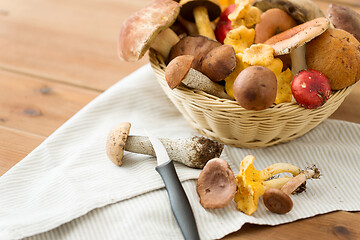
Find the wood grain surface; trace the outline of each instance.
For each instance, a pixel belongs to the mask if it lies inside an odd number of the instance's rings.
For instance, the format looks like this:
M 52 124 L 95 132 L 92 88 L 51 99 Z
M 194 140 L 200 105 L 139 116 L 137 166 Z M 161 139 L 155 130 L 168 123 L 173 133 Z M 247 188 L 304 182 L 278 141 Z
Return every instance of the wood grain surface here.
M 146 4 L 151 0 L 138 0 L 134 1 L 122 0 L 0 0 L 0 171 L 2 175 L 39 145 L 48 136 L 85 105 L 110 86 L 149 61 L 146 56 L 138 62 L 130 63 L 118 60 L 116 46 L 121 23 L 132 13 Z M 339 211 L 273 227 L 247 224 L 240 230 L 224 238 L 228 239 L 316 239 L 360 239 L 360 232 L 359 228 L 360 214 Z M 360 123 L 360 84 L 358 84 L 331 118 Z M 330 3 L 336 3 L 351 7 L 360 13 L 360 0 L 317 0 L 316 2 L 325 13 Z

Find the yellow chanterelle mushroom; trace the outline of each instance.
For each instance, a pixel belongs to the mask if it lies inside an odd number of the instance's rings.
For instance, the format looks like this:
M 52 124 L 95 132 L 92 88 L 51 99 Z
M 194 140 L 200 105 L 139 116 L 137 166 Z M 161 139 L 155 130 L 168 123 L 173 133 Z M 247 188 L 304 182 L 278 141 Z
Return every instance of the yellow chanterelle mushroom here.
M 287 181 L 291 179 L 290 177 L 285 177 L 268 180 L 271 176 L 276 174 L 284 172 L 288 172 L 294 175 L 298 175 L 301 171 L 299 167 L 286 163 L 278 163 L 271 165 L 264 169 L 260 171 L 255 168 L 253 164 L 255 158 L 251 155 L 247 155 L 242 161 L 240 167 L 240 171 L 236 178 L 237 186 L 238 188 L 234 198 L 236 204 L 236 208 L 248 215 L 250 215 L 256 211 L 259 197 L 264 194 L 265 190 L 268 188 L 281 188 Z

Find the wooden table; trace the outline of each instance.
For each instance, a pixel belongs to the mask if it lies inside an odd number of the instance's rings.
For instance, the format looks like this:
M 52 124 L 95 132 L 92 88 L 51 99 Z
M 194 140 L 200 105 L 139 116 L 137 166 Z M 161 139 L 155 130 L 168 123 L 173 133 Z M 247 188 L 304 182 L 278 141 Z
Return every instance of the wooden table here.
M 85 105 L 113 84 L 149 61 L 146 57 L 136 63 L 121 62 L 117 57 L 116 46 L 120 25 L 130 14 L 149 2 L 148 0 L 0 0 L 0 154 L 0 176 L 33 150 L 48 136 Z M 360 214 L 340 211 L 274 227 L 260 226 L 247 224 L 241 230 L 226 237 L 228 239 L 281 239 L 312 238 L 316 235 L 318 239 L 360 239 L 360 232 L 359 228 Z M 357 86 L 331 118 L 340 119 L 360 123 L 360 85 Z M 325 12 L 331 1 L 350 6 L 360 13 L 360 0 L 317 0 L 316 2 Z

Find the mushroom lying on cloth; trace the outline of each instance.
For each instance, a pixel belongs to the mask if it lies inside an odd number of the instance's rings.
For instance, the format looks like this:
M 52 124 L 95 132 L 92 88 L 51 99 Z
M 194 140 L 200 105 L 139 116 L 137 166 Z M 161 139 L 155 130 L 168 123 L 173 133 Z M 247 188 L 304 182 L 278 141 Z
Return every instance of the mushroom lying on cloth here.
M 179 40 L 179 37 L 169 28 L 175 21 L 180 11 L 180 5 L 176 2 L 172 0 L 156 0 L 133 14 L 122 24 L 119 37 L 118 46 L 118 55 L 120 59 L 127 61 L 138 61 L 150 47 L 154 49 L 165 58 L 167 57 L 172 46 L 176 44 Z
M 213 209 L 220 208 L 224 207 L 230 203 L 234 197 L 236 190 L 236 184 L 235 177 L 230 167 L 226 161 L 219 158 L 215 158 L 207 162 L 207 163 L 200 174 L 197 183 L 197 192 L 200 198 L 200 202 L 203 207 L 207 209 Z
M 279 173 L 288 172 L 294 175 L 298 175 L 300 172 L 300 168 L 290 164 L 284 163 L 279 163 L 271 165 L 264 169 L 260 171 L 256 169 L 253 164 L 255 158 L 251 155 L 247 155 L 242 161 L 240 167 L 240 171 L 236 178 L 237 186 L 238 187 L 234 199 L 237 204 L 237 209 L 238 209 L 248 215 L 250 215 L 257 210 L 257 204 L 260 196 L 264 194 L 265 190 L 268 188 L 280 188 L 291 178 L 287 177 L 278 178 L 267 180 L 274 175 Z

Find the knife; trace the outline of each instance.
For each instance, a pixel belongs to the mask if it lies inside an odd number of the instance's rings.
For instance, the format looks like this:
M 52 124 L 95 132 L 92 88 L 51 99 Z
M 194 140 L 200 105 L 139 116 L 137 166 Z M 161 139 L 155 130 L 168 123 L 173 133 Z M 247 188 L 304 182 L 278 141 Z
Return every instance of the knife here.
M 161 141 L 147 132 L 150 141 L 153 146 L 157 159 L 158 166 L 155 168 L 162 178 L 169 196 L 171 206 L 173 213 L 185 239 L 188 240 L 195 240 L 200 239 L 195 220 L 191 206 L 184 190 L 179 179 L 172 160 L 171 161 L 166 150 L 164 146 Z

